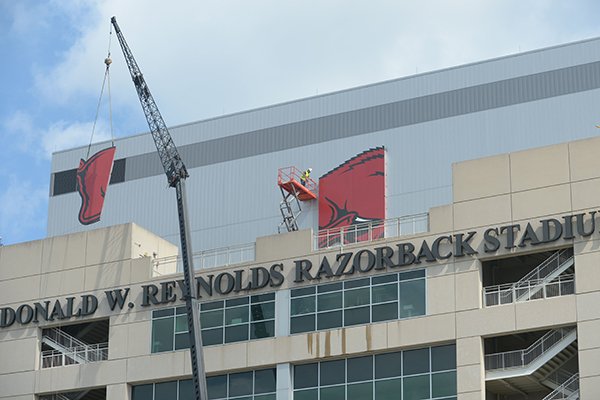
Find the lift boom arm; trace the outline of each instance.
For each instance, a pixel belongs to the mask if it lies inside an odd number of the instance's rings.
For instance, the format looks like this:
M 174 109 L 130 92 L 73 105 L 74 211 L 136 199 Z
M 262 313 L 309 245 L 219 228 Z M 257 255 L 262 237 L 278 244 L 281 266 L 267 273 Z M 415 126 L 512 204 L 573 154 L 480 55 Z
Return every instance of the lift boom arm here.
M 170 186 L 176 189 L 182 257 L 183 263 L 185 287 L 185 295 L 190 344 L 193 380 L 196 400 L 208 400 L 199 316 L 199 310 L 195 284 L 191 245 L 188 241 L 190 229 L 187 214 L 187 206 L 185 186 L 185 180 L 189 175 L 173 141 L 171 136 L 129 47 L 114 17 L 112 17 L 111 22 L 114 28 L 126 61 L 131 76 L 136 89 L 163 167 Z

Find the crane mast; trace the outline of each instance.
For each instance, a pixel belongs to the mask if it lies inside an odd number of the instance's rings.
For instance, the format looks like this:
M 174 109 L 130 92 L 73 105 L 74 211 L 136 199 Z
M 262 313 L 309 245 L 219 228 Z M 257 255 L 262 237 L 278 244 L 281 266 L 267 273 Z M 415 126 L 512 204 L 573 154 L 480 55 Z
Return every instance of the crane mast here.
M 126 62 L 160 158 L 169 186 L 174 187 L 176 191 L 178 214 L 185 287 L 185 296 L 190 343 L 193 383 L 196 400 L 208 400 L 199 314 L 199 307 L 195 284 L 191 245 L 188 241 L 190 234 L 187 207 L 185 180 L 189 175 L 148 87 L 137 63 L 118 25 L 114 15 L 111 21 L 120 44 Z

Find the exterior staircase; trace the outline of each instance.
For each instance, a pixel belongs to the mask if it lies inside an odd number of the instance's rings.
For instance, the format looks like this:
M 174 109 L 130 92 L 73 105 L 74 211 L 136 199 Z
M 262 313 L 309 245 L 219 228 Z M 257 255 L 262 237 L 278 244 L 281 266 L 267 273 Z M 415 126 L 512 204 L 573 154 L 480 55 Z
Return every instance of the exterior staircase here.
M 83 364 L 91 362 L 106 360 L 108 356 L 108 343 L 88 344 L 72 336 L 60 329 L 56 328 L 45 330 L 41 342 L 54 350 L 42 351 L 42 368 L 68 365 L 75 364 Z
M 555 329 L 548 332 L 526 349 L 485 355 L 486 377 L 486 386 L 490 391 L 500 394 L 528 394 L 558 388 L 559 384 L 550 379 L 568 360 L 577 355 L 576 327 Z
M 580 398 L 579 393 L 579 375 L 580 374 L 576 373 L 566 380 L 563 384 L 559 386 L 549 394 L 542 400 L 577 400 Z
M 546 284 L 553 281 L 574 264 L 574 258 L 572 249 L 568 248 L 557 252 L 553 254 L 535 268 L 514 284 L 515 296 L 517 302 L 530 300 L 536 298 Z

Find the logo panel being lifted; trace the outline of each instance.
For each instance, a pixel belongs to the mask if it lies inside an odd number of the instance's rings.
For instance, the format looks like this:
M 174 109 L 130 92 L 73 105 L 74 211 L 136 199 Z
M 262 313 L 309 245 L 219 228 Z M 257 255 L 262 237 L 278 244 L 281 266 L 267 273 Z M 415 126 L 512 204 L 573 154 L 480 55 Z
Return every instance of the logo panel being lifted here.
M 86 161 L 81 158 L 79 167 L 77 170 L 77 189 L 81 197 L 82 201 L 78 217 L 80 223 L 84 225 L 88 225 L 99 221 L 101 214 L 105 197 L 111 174 L 116 147 L 113 146 L 96 153 Z
M 343 163 L 321 177 L 319 181 L 319 247 L 326 247 L 341 243 L 348 244 L 373 239 L 382 238 L 384 234 L 383 223 L 385 216 L 385 147 L 376 147 L 361 153 Z

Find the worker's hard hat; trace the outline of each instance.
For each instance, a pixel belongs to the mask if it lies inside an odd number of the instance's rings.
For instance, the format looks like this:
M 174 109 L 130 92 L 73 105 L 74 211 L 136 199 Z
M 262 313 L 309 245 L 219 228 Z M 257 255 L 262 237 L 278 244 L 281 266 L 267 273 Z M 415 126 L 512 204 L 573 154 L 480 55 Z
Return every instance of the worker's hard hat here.
M 308 168 L 308 172 L 312 172 L 312 168 Z

